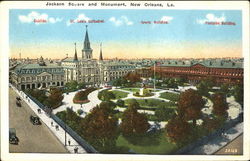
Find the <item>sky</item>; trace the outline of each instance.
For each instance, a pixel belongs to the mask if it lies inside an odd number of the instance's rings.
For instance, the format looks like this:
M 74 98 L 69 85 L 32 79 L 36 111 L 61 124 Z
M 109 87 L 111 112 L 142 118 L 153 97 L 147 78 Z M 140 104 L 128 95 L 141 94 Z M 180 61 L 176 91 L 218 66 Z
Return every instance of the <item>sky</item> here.
M 204 58 L 227 57 L 242 57 L 242 15 L 240 10 L 141 10 L 91 10 L 50 9 L 52 10 L 39 9 L 13 9 L 10 10 L 9 23 L 10 56 L 18 58 L 20 52 L 23 58 L 37 58 L 41 56 L 45 58 L 65 58 L 67 53 L 72 58 L 74 54 L 74 43 L 76 43 L 78 57 L 80 57 L 87 25 L 89 37 L 93 51 L 93 57 L 98 59 L 100 51 L 100 44 L 102 43 L 103 58 L 123 58 L 127 59 L 131 58 Z M 90 20 L 102 20 L 104 23 L 78 23 L 84 21 L 88 22 Z M 34 20 L 42 20 L 47 21 L 44 23 L 35 23 Z M 154 21 L 162 21 L 168 24 L 155 24 Z M 222 22 L 231 23 L 231 25 L 221 25 Z M 152 24 L 144 24 L 141 22 L 150 21 Z M 210 25 L 215 22 L 221 24 L 217 25 Z

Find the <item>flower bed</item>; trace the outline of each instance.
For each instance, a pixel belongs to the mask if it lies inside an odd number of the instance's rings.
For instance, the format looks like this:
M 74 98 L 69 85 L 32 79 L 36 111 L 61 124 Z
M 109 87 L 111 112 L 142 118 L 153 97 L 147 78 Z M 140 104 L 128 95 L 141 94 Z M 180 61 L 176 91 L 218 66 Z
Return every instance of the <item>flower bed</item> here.
M 73 103 L 78 104 L 84 104 L 90 102 L 88 99 L 82 101 L 73 99 Z
M 87 98 L 87 97 L 89 94 L 90 93 L 94 91 L 95 90 L 97 89 L 95 88 L 89 87 L 91 88 L 88 88 L 84 91 L 80 91 L 76 93 L 73 99 L 73 102 L 76 104 L 82 104 L 90 102 L 89 101 Z
M 133 95 L 137 97 L 149 97 L 155 95 L 153 93 L 149 93 L 144 95 L 140 95 L 139 93 L 134 93 Z

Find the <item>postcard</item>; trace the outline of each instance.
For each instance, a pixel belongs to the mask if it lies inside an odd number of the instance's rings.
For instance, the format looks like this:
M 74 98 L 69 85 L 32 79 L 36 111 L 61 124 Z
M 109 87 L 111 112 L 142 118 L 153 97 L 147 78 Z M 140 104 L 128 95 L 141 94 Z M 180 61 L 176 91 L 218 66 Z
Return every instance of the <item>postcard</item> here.
M 45 1 L 43 2 L 4 2 L 0 4 L 1 12 L 1 159 L 5 161 L 14 160 L 151 160 L 249 160 L 249 131 L 247 127 L 249 123 L 249 55 L 249 2 L 200 2 L 146 1 Z

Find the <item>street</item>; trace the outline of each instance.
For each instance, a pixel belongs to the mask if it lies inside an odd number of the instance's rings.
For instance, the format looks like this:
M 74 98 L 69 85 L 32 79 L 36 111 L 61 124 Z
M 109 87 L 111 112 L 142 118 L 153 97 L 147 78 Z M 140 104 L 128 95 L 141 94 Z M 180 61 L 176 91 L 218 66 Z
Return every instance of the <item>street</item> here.
M 14 91 L 13 89 L 9 88 L 9 124 L 10 128 L 15 128 L 16 130 L 16 134 L 19 140 L 19 144 L 17 145 L 12 145 L 11 143 L 9 148 L 10 152 L 31 153 L 68 153 L 63 144 L 62 145 L 59 141 L 52 133 L 45 124 L 39 125 L 33 125 L 30 121 L 29 117 L 31 116 L 29 115 L 35 115 L 34 113 L 28 106 L 24 101 L 21 101 L 22 107 L 17 107 L 16 103 L 16 99 L 17 95 Z

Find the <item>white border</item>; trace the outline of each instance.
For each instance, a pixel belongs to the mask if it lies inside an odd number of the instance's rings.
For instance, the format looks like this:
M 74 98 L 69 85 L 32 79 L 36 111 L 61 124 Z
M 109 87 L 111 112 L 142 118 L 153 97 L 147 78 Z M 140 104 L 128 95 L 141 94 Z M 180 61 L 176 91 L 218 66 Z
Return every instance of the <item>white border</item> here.
M 67 160 L 142 160 L 146 161 L 157 160 L 248 160 L 250 151 L 250 141 L 249 134 L 250 130 L 248 128 L 250 120 L 250 114 L 249 85 L 250 81 L 249 68 L 249 5 L 248 1 L 232 1 L 228 2 L 224 1 L 205 1 L 201 2 L 193 1 L 177 1 L 170 1 L 166 2 L 160 1 L 150 1 L 153 3 L 163 3 L 161 4 L 171 3 L 176 6 L 172 8 L 152 7 L 128 7 L 131 2 L 125 1 L 127 7 L 86 7 L 88 6 L 80 7 L 60 7 L 54 6 L 46 7 L 46 1 L 42 2 L 35 2 L 25 1 L 13 2 L 9 1 L 0 3 L 0 36 L 1 66 L 0 70 L 1 78 L 0 82 L 1 84 L 1 123 L 1 158 L 8 161 L 11 160 L 25 160 L 23 161 L 32 160 L 58 160 L 62 161 Z M 226 155 L 222 156 L 214 155 L 194 155 L 190 156 L 186 155 L 122 155 L 88 154 L 45 154 L 9 153 L 8 132 L 8 127 L 9 123 L 8 116 L 8 74 L 9 60 L 8 56 L 9 50 L 9 9 L 165 9 L 169 10 L 176 9 L 208 9 L 215 10 L 219 9 L 228 10 L 242 10 L 242 36 L 243 38 L 242 49 L 244 60 L 244 132 L 244 156 Z M 133 1 L 136 3 L 150 3 L 147 1 Z M 110 3 L 120 3 L 123 1 L 110 1 Z M 73 1 L 75 3 L 88 3 L 87 1 L 83 2 Z M 90 1 L 100 3 L 106 1 Z M 67 4 L 68 1 L 61 1 Z

